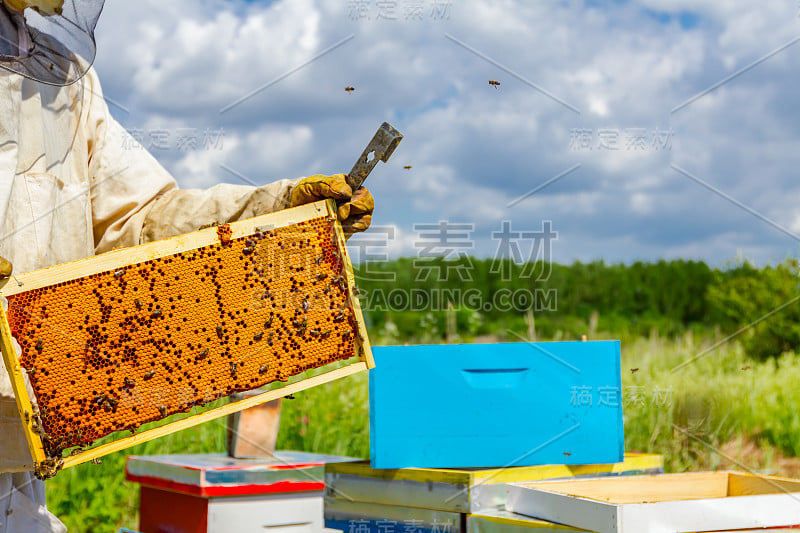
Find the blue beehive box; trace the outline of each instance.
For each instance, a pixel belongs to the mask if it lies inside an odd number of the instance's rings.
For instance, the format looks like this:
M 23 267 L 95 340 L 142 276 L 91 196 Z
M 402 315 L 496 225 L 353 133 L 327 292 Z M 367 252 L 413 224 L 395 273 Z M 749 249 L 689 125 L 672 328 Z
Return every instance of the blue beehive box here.
M 550 464 L 597 464 L 622 462 L 624 458 L 620 361 L 620 343 L 616 341 L 516 343 L 373 347 L 376 368 L 370 370 L 370 447 L 372 468 L 443 468 L 524 466 Z

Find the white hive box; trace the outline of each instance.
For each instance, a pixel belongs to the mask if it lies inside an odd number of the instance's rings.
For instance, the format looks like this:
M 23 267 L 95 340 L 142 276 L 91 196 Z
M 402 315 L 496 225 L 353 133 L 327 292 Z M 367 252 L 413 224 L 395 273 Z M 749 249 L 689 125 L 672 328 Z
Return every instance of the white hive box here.
M 712 531 L 789 526 L 800 523 L 800 480 L 732 472 L 716 472 L 544 482 L 507 484 L 507 510 L 528 516 L 603 533 L 659 533 Z

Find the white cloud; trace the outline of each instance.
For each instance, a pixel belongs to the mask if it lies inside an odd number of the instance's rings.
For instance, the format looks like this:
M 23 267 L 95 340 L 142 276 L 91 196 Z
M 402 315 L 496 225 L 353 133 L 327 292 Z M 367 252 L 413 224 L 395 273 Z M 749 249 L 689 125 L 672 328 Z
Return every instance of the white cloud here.
M 371 3 L 370 20 L 353 20 L 351 4 L 332 0 L 278 0 L 266 3 L 237 0 L 144 0 L 140 2 L 108 2 L 98 33 L 98 67 L 107 95 L 130 110 L 111 109 L 128 128 L 225 131 L 222 149 L 154 152 L 186 187 L 238 180 L 220 169 L 223 163 L 257 182 L 318 172 L 347 172 L 380 121 L 388 120 L 407 135 L 389 165 L 380 165 L 368 182 L 377 199 L 376 224 L 393 224 L 401 236 L 392 253 L 412 253 L 413 223 L 450 219 L 475 221 L 478 253 L 491 253 L 495 247 L 488 236 L 504 218 L 513 218 L 515 226 L 536 228 L 543 218 L 552 219 L 561 233 L 558 260 L 599 257 L 611 260 L 687 256 L 722 262 L 741 250 L 758 261 L 779 258 L 798 247 L 794 241 L 669 167 L 674 163 L 784 225 L 800 225 L 793 199 L 800 194 L 795 172 L 800 164 L 800 106 L 794 101 L 800 44 L 789 48 L 672 114 L 671 109 L 797 35 L 797 6 L 781 0 L 758 2 L 647 0 L 590 7 L 583 4 L 480 0 L 454 2 L 446 19 L 436 21 L 426 9 L 421 20 L 405 20 L 402 3 L 397 4 L 396 20 L 376 20 L 376 4 Z M 672 129 L 672 150 L 643 152 L 569 149 L 573 129 Z M 509 211 L 507 203 L 578 163 L 583 166 Z M 299 67 L 326 48 L 353 35 L 345 44 L 270 86 L 265 85 Z M 219 110 L 260 87 L 264 90 L 224 114 Z M 492 60 L 487 61 L 445 37 L 449 33 Z M 678 15 L 692 13 L 697 25 L 682 26 Z M 646 11 L 674 16 L 661 21 Z M 579 115 L 556 100 L 581 108 Z M 497 90 L 487 83 L 492 78 L 502 82 Z

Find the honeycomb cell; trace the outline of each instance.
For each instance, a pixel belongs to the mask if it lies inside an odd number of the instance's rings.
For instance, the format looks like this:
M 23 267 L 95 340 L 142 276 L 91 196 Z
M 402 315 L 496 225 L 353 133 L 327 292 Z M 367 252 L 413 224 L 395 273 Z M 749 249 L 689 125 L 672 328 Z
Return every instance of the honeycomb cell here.
M 27 371 L 40 412 L 40 431 L 49 457 L 60 457 L 64 449 L 87 445 L 116 431 L 129 430 L 229 395 L 277 381 L 284 382 L 301 372 L 355 356 L 358 328 L 331 219 L 321 217 L 281 228 L 257 231 L 252 235 L 232 240 L 230 226 L 218 227 L 219 240 L 214 244 L 9 296 L 8 324 L 22 349 L 21 364 Z

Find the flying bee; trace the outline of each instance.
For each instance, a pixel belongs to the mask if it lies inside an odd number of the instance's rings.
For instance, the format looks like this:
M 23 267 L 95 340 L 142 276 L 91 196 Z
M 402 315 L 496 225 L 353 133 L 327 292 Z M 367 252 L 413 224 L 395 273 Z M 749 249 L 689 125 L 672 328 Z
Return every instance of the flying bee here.
M 151 318 L 155 319 L 161 317 L 163 314 L 160 308 L 158 308 L 151 314 Z
M 135 299 L 134 302 L 135 305 L 137 309 L 141 310 L 143 308 L 143 304 L 142 303 L 139 299 Z
M 167 407 L 163 405 L 159 405 L 158 408 L 159 412 L 162 417 L 165 417 L 167 413 Z
M 36 351 L 40 353 L 43 351 L 43 340 L 40 336 L 37 340 L 35 347 Z
M 496 89 L 500 86 L 500 82 L 496 80 L 491 80 L 487 83 L 489 83 L 489 85 L 495 87 Z
M 262 332 L 258 332 L 260 333 L 255 334 L 253 338 L 254 341 L 256 342 L 260 342 L 263 338 L 264 333 Z
M 207 357 L 209 350 L 208 348 L 204 348 L 198 355 L 198 359 L 201 360 L 205 359 Z
M 124 269 L 121 269 L 114 272 L 114 277 L 119 278 L 123 276 L 125 272 Z
M 409 170 L 413 167 L 410 165 L 407 165 L 403 167 L 405 170 Z
M 751 367 L 748 365 L 747 365 L 743 367 L 742 368 L 743 371 L 750 370 Z
M 259 369 L 259 374 L 263 374 L 262 375 L 268 372 L 269 368 L 269 366 L 267 365 L 261 365 Z
M 563 452 L 563 455 L 567 456 L 571 456 L 571 453 L 569 452 Z
M 222 327 L 221 325 L 217 325 L 216 328 L 216 333 L 219 338 L 223 337 L 224 332 Z
M 144 378 L 145 380 L 149 380 L 153 378 L 156 372 L 156 370 L 155 369 L 151 369 L 145 373 Z
M 639 371 L 639 370 L 638 366 L 637 368 L 631 368 L 630 370 L 631 374 L 634 374 Z
M 355 89 L 355 88 L 351 86 L 347 86 L 345 89 L 345 90 L 348 94 L 352 94 L 352 93 Z
M 136 386 L 136 381 L 131 378 L 127 377 L 124 379 L 124 383 L 125 387 L 132 388 Z

